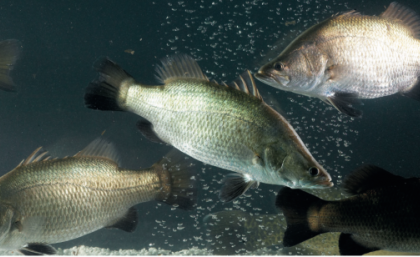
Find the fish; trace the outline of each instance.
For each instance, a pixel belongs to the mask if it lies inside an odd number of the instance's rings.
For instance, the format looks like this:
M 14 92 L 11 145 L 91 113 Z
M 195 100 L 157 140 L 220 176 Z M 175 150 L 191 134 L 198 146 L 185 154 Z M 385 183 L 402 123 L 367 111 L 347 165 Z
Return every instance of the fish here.
M 221 255 L 248 254 L 264 247 L 271 248 L 275 246 L 279 247 L 283 247 L 282 241 L 287 224 L 282 213 L 268 214 L 257 214 L 236 210 L 222 211 L 206 215 L 203 221 L 206 229 L 207 243 L 207 248 L 212 250 L 214 255 Z M 284 250 L 287 254 L 294 253 L 292 254 L 315 255 L 338 255 L 338 236 L 333 233 L 328 233 L 304 242 L 293 247 L 289 247 Z M 302 189 L 316 195 L 324 199 L 330 200 L 343 199 L 343 193 L 341 188 L 335 187 L 325 189 Z
M 77 154 L 71 157 L 51 159 L 47 152 L 43 151 L 41 147 L 37 149 L 14 169 L 0 178 L 0 250 L 17 250 L 25 255 L 55 254 L 56 250 L 51 244 L 62 242 L 77 238 L 103 228 L 116 228 L 128 232 L 134 232 L 138 223 L 137 204 L 154 200 L 187 210 L 193 209 L 196 201 L 196 185 L 192 173 L 191 166 L 182 153 L 174 149 L 158 162 L 148 168 L 137 170 L 124 169 L 119 166 L 119 158 L 114 145 L 99 137 Z
M 338 201 L 328 201 L 324 200 L 298 189 L 283 188 L 279 191 L 276 201 L 276 205 L 284 214 L 287 224 L 287 228 L 284 234 L 283 245 L 287 247 L 293 246 L 323 233 L 340 232 L 338 243 L 340 255 L 360 255 L 379 250 L 398 252 L 420 253 L 420 208 L 416 195 L 420 194 L 420 178 L 405 178 L 391 173 L 379 167 L 372 165 L 363 165 L 347 176 L 343 183 L 343 188 L 350 196 Z
M 224 202 L 229 202 L 243 194 L 250 188 L 256 187 L 261 183 L 284 185 L 295 188 L 300 187 L 326 188 L 333 185 L 330 175 L 312 156 L 296 132 L 287 120 L 264 102 L 256 87 L 251 73 L 247 71 L 229 85 L 219 84 L 210 80 L 204 75 L 196 61 L 188 55 L 180 54 L 163 59 L 162 64 L 156 68 L 158 80 L 164 85 L 153 86 L 141 84 L 115 63 L 108 59 L 102 60 L 95 67 L 99 74 L 98 78 L 90 83 L 86 90 L 84 100 L 87 107 L 92 109 L 131 112 L 143 117 L 136 125 L 144 136 L 154 142 L 165 143 L 198 160 L 207 164 L 235 172 L 225 177 L 218 197 Z
M 16 91 L 16 88 L 12 78 L 10 76 L 10 72 L 14 67 L 20 55 L 22 46 L 20 41 L 15 39 L 10 39 L 6 40 L 0 41 L 0 89 L 7 91 Z
M 420 20 L 418 15 L 408 8 L 396 2 L 392 2 L 386 10 L 379 16 L 373 16 L 363 15 L 353 10 L 329 18 L 313 26 L 302 33 L 294 40 L 275 58 L 262 66 L 255 75 L 258 80 L 275 88 L 311 97 L 317 98 L 334 107 L 340 112 L 351 117 L 360 117 L 363 112 L 355 107 L 363 99 L 372 99 L 395 94 L 399 94 L 420 101 L 419 77 L 420 73 Z

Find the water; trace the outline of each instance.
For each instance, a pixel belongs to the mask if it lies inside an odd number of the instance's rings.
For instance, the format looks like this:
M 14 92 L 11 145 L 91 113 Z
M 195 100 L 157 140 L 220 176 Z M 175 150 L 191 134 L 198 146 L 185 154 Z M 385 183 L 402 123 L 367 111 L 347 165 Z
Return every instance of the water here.
M 211 1 L 55 1 L 51 2 L 5 1 L 0 2 L 0 39 L 14 38 L 22 41 L 23 53 L 12 75 L 18 87 L 17 93 L 0 92 L 0 132 L 1 174 L 7 173 L 39 146 L 44 146 L 57 156 L 73 155 L 104 132 L 117 146 L 122 157 L 122 166 L 128 168 L 149 167 L 172 148 L 152 143 L 140 135 L 135 126 L 139 117 L 131 113 L 93 111 L 84 106 L 83 97 L 86 86 L 96 76 L 92 64 L 101 57 L 107 56 L 121 65 L 136 79 L 147 84 L 155 84 L 154 67 L 165 56 L 181 52 L 194 56 L 207 76 L 220 82 L 234 80 L 245 68 L 255 71 L 262 63 L 289 43 L 291 39 L 313 24 L 341 11 L 356 9 L 370 15 L 381 13 L 389 2 L 373 1 L 240 1 L 217 0 Z M 264 98 L 286 117 L 296 129 L 315 157 L 331 174 L 336 185 L 353 169 L 364 163 L 374 164 L 405 177 L 418 176 L 420 106 L 418 102 L 399 96 L 394 96 L 365 101 L 363 118 L 355 120 L 344 116 L 320 101 L 277 90 L 257 82 L 260 91 Z M 112 250 L 161 248 L 168 254 L 186 249 L 195 249 L 211 251 L 211 239 L 206 236 L 203 218 L 208 214 L 224 210 L 242 210 L 259 216 L 278 213 L 273 203 L 280 187 L 262 184 L 258 189 L 249 191 L 233 203 L 222 204 L 217 198 L 223 176 L 231 172 L 197 163 L 197 175 L 200 185 L 198 206 L 194 211 L 184 212 L 156 202 L 150 202 L 138 205 L 139 224 L 135 233 L 126 233 L 118 230 L 104 229 L 78 239 L 54 245 L 63 249 L 81 245 L 104 248 Z M 420 13 L 420 6 L 408 1 L 400 2 Z M 270 254 L 272 250 L 281 250 L 280 245 L 271 249 L 256 254 Z

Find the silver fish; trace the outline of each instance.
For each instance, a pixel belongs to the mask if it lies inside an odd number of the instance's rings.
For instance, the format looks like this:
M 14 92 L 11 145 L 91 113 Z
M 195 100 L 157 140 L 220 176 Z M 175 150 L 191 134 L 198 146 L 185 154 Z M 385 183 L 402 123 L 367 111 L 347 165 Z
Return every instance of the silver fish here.
M 128 232 L 134 231 L 137 224 L 137 212 L 134 205 L 144 202 L 155 200 L 178 206 L 184 209 L 191 209 L 194 204 L 196 194 L 189 167 L 183 154 L 178 151 L 171 152 L 160 161 L 149 168 L 138 170 L 131 170 L 120 168 L 117 163 L 118 156 L 112 145 L 98 138 L 90 144 L 83 150 L 74 156 L 60 159 L 49 159 L 46 154 L 39 148 L 24 161 L 11 171 L 0 178 L 0 249 L 9 250 L 18 250 L 25 255 L 44 254 L 54 254 L 55 250 L 50 244 L 66 241 L 77 238 L 105 227 L 110 228 L 118 228 Z
M 165 59 L 162 66 L 157 68 L 159 79 L 165 85 L 149 86 L 137 82 L 118 65 L 107 59 L 101 62 L 97 68 L 100 74 L 98 80 L 92 82 L 86 90 L 85 103 L 89 109 L 128 111 L 146 118 L 137 125 L 144 136 L 154 141 L 169 144 L 192 157 L 205 163 L 239 173 L 226 178 L 220 194 L 222 201 L 230 201 L 244 193 L 248 188 L 257 186 L 259 182 L 271 184 L 286 185 L 293 188 L 304 187 L 318 187 L 323 188 L 332 186 L 331 177 L 312 156 L 290 124 L 278 113 L 265 103 L 259 93 L 249 72 L 242 76 L 230 86 L 221 85 L 211 81 L 204 75 L 195 60 L 188 56 L 180 55 Z
M 420 87 L 418 86 L 420 73 L 420 20 L 413 11 L 393 1 L 382 15 L 376 16 L 368 16 L 352 11 L 330 18 L 310 28 L 299 36 L 277 57 L 260 68 L 255 77 L 261 81 L 276 88 L 312 97 L 316 97 L 333 106 L 339 111 L 353 117 L 361 116 L 362 112 L 353 107 L 359 100 L 377 98 L 398 93 L 420 101 Z

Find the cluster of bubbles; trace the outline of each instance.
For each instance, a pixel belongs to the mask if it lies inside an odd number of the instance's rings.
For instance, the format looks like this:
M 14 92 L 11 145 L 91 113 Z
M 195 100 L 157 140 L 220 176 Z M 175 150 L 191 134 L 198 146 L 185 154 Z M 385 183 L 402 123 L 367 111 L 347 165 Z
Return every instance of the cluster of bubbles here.
M 239 2 L 234 0 L 194 1 L 179 1 L 169 1 L 161 7 L 168 10 L 165 17 L 158 17 L 162 27 L 157 33 L 164 44 L 157 52 L 163 52 L 168 55 L 183 53 L 191 55 L 197 60 L 203 71 L 210 79 L 220 82 L 228 82 L 234 79 L 247 68 L 254 72 L 264 63 L 278 55 L 291 40 L 311 26 L 335 13 L 349 9 L 346 2 L 323 0 L 301 0 L 284 2 L 257 0 Z M 332 176 L 334 181 L 340 183 L 342 178 L 341 171 L 352 156 L 352 142 L 357 139 L 358 131 L 351 128 L 355 120 L 338 113 L 335 109 L 319 100 L 279 91 L 257 82 L 260 92 L 267 103 L 288 119 L 314 156 Z M 230 172 L 198 163 L 196 167 L 202 171 L 197 176 L 197 181 L 200 185 L 197 208 L 188 214 L 180 212 L 175 208 L 163 218 L 154 219 L 152 238 L 162 238 L 149 245 L 176 250 L 193 247 L 206 248 L 215 239 L 209 238 L 203 224 L 203 218 L 208 214 L 220 211 L 232 211 L 237 210 L 250 213 L 257 216 L 276 213 L 274 202 L 279 187 L 263 185 L 256 189 L 250 190 L 243 196 L 227 204 L 221 203 L 218 197 L 222 179 Z M 163 209 L 164 204 L 157 204 L 157 210 Z M 153 3 L 162 5 L 161 1 Z

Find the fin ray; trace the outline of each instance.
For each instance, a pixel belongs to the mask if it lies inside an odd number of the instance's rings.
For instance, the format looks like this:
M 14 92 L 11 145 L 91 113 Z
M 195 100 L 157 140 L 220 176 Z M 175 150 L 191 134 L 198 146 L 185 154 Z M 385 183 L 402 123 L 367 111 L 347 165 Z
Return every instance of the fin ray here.
M 357 94 L 355 93 L 340 92 L 336 92 L 329 96 L 328 96 L 326 100 L 340 112 L 347 115 L 351 117 L 359 117 L 362 115 L 362 111 L 359 110 L 352 107 L 353 104 L 361 102 L 358 99 Z
M 114 223 L 106 227 L 107 228 L 115 228 L 120 229 L 127 232 L 134 232 L 137 226 L 138 222 L 138 218 L 137 211 L 135 207 L 132 207 L 127 210 L 127 212 L 123 217 L 119 219 Z
M 29 243 L 23 248 L 18 251 L 25 255 L 52 255 L 56 254 L 56 249 L 51 246 L 46 244 L 40 243 Z
M 30 154 L 27 158 L 20 163 L 17 167 L 28 165 L 28 164 L 37 162 L 45 160 L 49 158 L 48 152 L 43 150 L 42 147 L 38 147 L 35 151 Z
M 155 200 L 160 201 L 170 205 L 177 206 L 181 209 L 186 210 L 190 210 L 194 208 L 197 200 L 197 193 L 196 182 L 192 172 L 192 165 L 190 160 L 186 159 L 186 155 L 176 149 L 173 149 L 158 162 L 152 166 L 158 174 L 163 187 Z
M 242 195 L 251 187 L 255 187 L 258 182 L 253 180 L 247 180 L 244 176 L 243 174 L 235 173 L 231 173 L 226 176 L 223 180 L 223 185 L 220 192 L 219 197 L 222 202 L 229 202 Z
M 209 81 L 207 77 L 203 73 L 201 69 L 198 64 L 191 56 L 183 54 L 178 54 L 162 59 L 162 65 L 156 67 L 156 76 L 159 82 L 165 84 L 165 81 L 172 78 L 195 78 L 204 80 Z
M 250 95 L 254 96 L 261 100 L 262 100 L 262 98 L 255 84 L 255 82 L 251 73 L 249 70 L 247 70 L 241 74 L 237 79 L 228 84 L 226 84 L 230 87 L 246 93 Z
M 119 165 L 120 162 L 120 158 L 113 143 L 111 143 L 101 138 L 97 138 L 82 150 L 75 155 L 73 156 L 76 157 L 81 157 L 85 156 L 96 157 L 102 157 L 107 158 L 114 161 Z
M 165 142 L 161 139 L 159 137 L 156 133 L 153 128 L 153 124 L 146 120 L 140 120 L 136 125 L 144 137 L 145 137 L 151 141 L 157 143 L 166 144 L 166 142 Z
M 411 32 L 413 36 L 413 37 L 420 38 L 420 19 L 418 15 L 412 10 L 396 2 L 392 2 L 388 7 L 380 16 L 381 17 L 385 19 L 394 20 L 395 20 L 406 26 Z
M 286 219 L 287 225 L 283 241 L 283 245 L 286 247 L 290 247 L 300 243 L 325 232 L 320 229 L 318 224 L 312 224 L 312 229 L 308 222 L 309 209 L 311 212 L 319 210 L 320 207 L 325 204 L 325 201 L 317 197 L 298 189 L 293 189 L 285 187 L 280 190 L 276 199 L 276 205 L 283 213 Z

